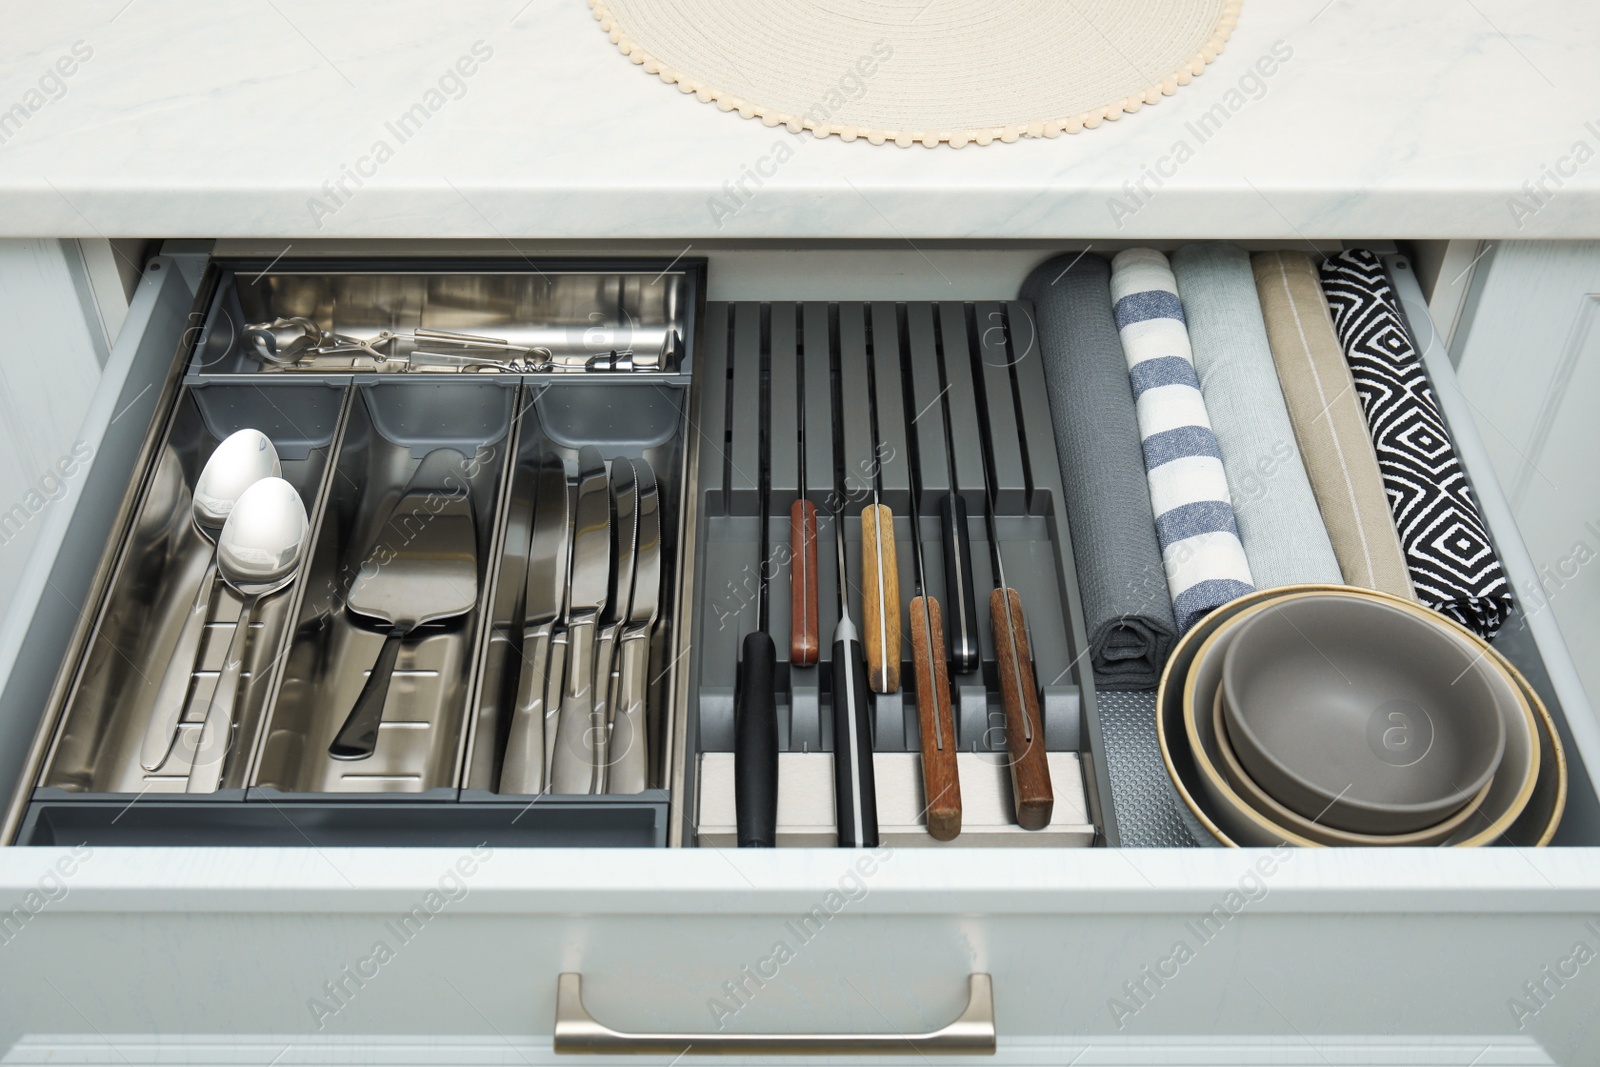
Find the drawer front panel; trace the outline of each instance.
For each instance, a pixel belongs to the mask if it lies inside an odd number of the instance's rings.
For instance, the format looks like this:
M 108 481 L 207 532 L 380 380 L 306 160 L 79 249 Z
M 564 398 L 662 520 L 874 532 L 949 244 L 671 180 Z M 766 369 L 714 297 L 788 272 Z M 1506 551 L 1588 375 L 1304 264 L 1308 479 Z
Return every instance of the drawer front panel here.
M 27 852 L 36 888 L 52 900 L 6 933 L 1 966 L 13 1007 L 0 1024 L 0 1048 L 31 1035 L 269 1035 L 282 1046 L 340 1046 L 409 1034 L 434 1040 L 505 1037 L 537 1062 L 548 1053 L 558 973 L 582 973 L 586 1007 L 609 1026 L 628 1031 L 913 1032 L 940 1028 L 966 1004 L 966 975 L 992 974 L 1002 1053 L 1173 1040 L 1206 1032 L 1313 1046 L 1366 1036 L 1481 1035 L 1481 1045 L 1544 1042 L 1557 1062 L 1591 1062 L 1599 1047 L 1580 1025 L 1593 1006 L 1582 947 L 1600 952 L 1595 897 L 1547 890 L 1555 905 L 1539 910 L 1537 885 L 1569 883 L 1576 870 L 1552 863 L 1493 881 L 1456 873 L 1454 891 L 1406 892 L 1428 872 L 1416 859 L 1362 875 L 1303 852 L 1266 866 L 1260 853 L 1070 853 L 1054 864 L 996 852 L 992 861 L 1017 875 L 1009 893 L 985 886 L 978 866 L 961 864 L 953 889 L 932 895 L 926 889 L 949 865 L 911 850 L 756 860 L 734 853 L 648 854 L 650 863 L 596 860 L 594 853 L 479 848 L 402 854 L 346 851 L 286 857 L 275 892 L 234 886 L 221 852 L 170 854 L 186 881 L 211 890 L 116 891 L 118 855 Z M 18 864 L 10 862 L 6 898 L 21 901 Z M 59 857 L 72 857 L 71 873 L 44 877 Z M 630 870 L 640 888 L 605 890 Z M 245 865 L 258 878 L 267 867 L 260 856 Z

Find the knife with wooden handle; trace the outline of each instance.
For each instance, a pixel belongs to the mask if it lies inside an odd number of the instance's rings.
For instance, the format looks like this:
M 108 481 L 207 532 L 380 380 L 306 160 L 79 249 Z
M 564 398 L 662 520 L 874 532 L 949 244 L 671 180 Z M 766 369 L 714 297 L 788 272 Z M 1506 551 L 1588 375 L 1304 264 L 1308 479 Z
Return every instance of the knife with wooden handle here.
M 970 382 L 978 396 L 978 421 L 983 440 L 988 443 L 984 450 L 985 517 L 995 585 L 990 597 L 990 616 L 1004 719 L 1015 815 L 1018 825 L 1027 830 L 1041 830 L 1049 825 L 1053 812 L 1053 796 L 1041 710 L 1020 593 L 1007 583 L 996 506 L 996 477 L 992 444 L 996 439 L 988 417 L 989 405 L 987 377 L 971 363 L 965 368 L 946 367 L 952 381 Z M 976 359 L 984 349 L 979 342 L 975 320 L 968 315 L 969 357 Z
M 897 558 L 892 512 L 887 506 L 875 503 L 863 509 L 861 516 L 862 536 L 863 642 L 870 688 L 876 693 L 894 693 L 900 689 L 900 656 L 902 644 Z
M 945 640 L 944 621 L 940 602 L 929 593 L 928 570 L 922 533 L 922 460 L 917 434 L 907 435 L 910 470 L 911 509 L 911 545 L 917 594 L 909 604 L 913 671 L 924 801 L 923 815 L 930 837 L 946 842 L 960 834 L 963 812 L 957 760 L 958 743 L 953 712 Z M 959 598 L 963 589 L 970 600 L 970 579 L 952 579 L 951 563 L 961 545 L 952 543 L 950 532 L 951 509 L 947 506 L 941 508 L 947 594 Z M 905 380 L 902 388 L 908 426 L 916 421 L 910 365 L 903 358 L 901 370 Z M 966 535 L 964 505 L 961 512 L 960 533 Z M 970 627 L 975 659 L 976 620 Z
M 925 594 L 913 598 L 909 608 L 924 794 L 924 815 L 929 834 L 937 840 L 950 840 L 959 835 L 962 822 L 962 804 L 957 765 L 957 751 L 940 607 L 936 599 Z
M 811 501 L 801 498 L 792 505 L 790 518 L 791 540 L 791 665 L 799 667 L 815 667 L 820 655 L 820 637 L 817 572 L 817 509 Z
M 993 591 L 990 598 L 991 623 L 995 637 L 997 674 L 1000 685 L 1009 755 L 1008 763 L 1018 824 L 1025 830 L 1040 830 L 1049 825 L 1053 811 L 1053 797 L 1035 675 L 1033 670 L 1020 594 L 1015 589 L 1002 586 Z

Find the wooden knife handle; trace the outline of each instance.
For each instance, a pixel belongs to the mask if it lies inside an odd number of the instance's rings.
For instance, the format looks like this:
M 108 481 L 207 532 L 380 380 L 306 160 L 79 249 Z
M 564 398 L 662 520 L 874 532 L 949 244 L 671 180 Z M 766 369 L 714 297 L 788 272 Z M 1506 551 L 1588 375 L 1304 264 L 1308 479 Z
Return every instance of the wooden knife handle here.
M 897 560 L 892 511 L 884 504 L 864 507 L 861 516 L 863 544 L 862 559 L 863 622 L 861 637 L 865 652 L 869 687 L 876 693 L 895 693 L 900 689 L 901 623 Z
M 1001 587 L 991 592 L 990 611 L 996 649 L 996 663 L 1004 711 L 1010 771 L 1017 822 L 1026 830 L 1042 830 L 1052 821 L 1053 799 L 1037 686 L 1031 660 L 1021 599 L 1016 589 Z
M 918 596 L 909 603 L 916 700 L 920 729 L 922 778 L 924 786 L 925 816 L 929 834 L 937 840 L 948 841 L 959 835 L 962 819 L 962 806 L 957 765 L 957 745 L 951 701 L 940 605 L 934 597 Z
M 817 509 L 810 500 L 800 499 L 791 506 L 791 664 L 800 667 L 816 666 L 820 653 L 820 627 L 818 615 L 817 552 Z

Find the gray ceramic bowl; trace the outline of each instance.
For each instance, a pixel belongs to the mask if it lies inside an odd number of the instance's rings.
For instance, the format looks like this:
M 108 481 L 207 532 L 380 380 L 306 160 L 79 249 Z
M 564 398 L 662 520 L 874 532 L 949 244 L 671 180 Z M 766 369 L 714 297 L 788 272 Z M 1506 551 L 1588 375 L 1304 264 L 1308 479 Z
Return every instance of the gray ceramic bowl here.
M 1223 659 L 1223 686 L 1228 734 L 1243 769 L 1273 798 L 1303 817 L 1358 834 L 1406 834 L 1438 823 L 1467 804 L 1495 774 L 1505 749 L 1505 728 L 1486 662 L 1473 655 L 1450 631 L 1427 616 L 1377 602 L 1337 596 L 1309 596 L 1270 606 L 1241 624 Z

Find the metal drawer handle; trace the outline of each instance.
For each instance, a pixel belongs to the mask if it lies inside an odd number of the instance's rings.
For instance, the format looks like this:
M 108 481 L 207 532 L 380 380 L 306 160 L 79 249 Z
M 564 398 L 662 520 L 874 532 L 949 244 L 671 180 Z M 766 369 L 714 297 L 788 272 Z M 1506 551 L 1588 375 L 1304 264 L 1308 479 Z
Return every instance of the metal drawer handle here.
M 991 975 L 969 975 L 969 1003 L 956 1019 L 939 1030 L 918 1034 L 879 1033 L 861 1034 L 817 1033 L 769 1034 L 685 1033 L 626 1033 L 611 1029 L 594 1019 L 582 1004 L 581 973 L 562 973 L 559 978 L 553 1046 L 557 1053 L 622 1053 L 674 1055 L 692 1050 L 697 1054 L 955 1054 L 995 1054 L 996 1033 Z

